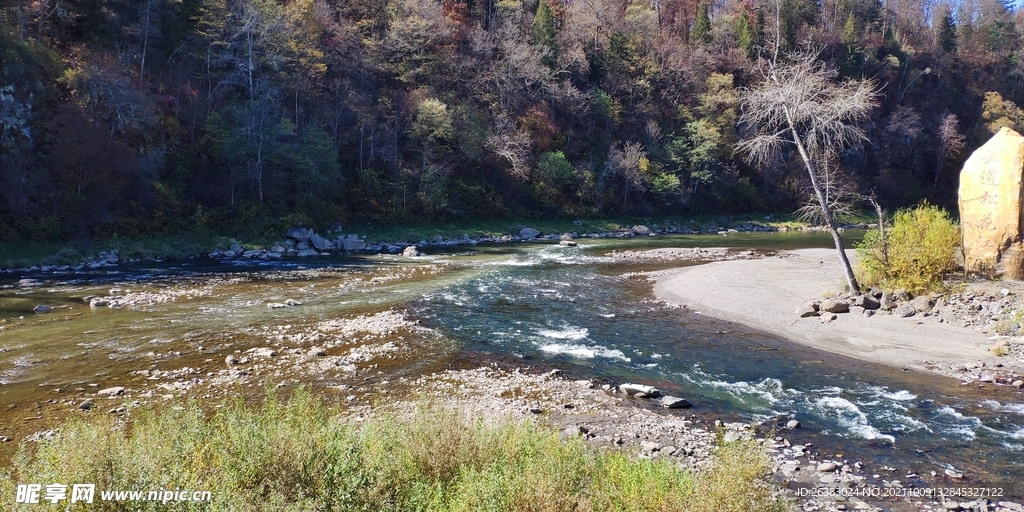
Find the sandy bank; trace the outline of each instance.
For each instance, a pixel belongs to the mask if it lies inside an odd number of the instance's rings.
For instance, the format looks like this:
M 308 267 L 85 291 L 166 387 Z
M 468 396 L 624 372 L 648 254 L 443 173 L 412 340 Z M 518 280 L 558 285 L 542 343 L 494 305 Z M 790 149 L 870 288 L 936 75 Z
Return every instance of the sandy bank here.
M 823 323 L 817 318 L 800 318 L 794 310 L 809 299 L 839 292 L 843 286 L 842 273 L 835 251 L 831 249 L 804 249 L 784 252 L 766 259 L 721 261 L 669 271 L 656 279 L 655 295 L 667 302 L 685 306 L 693 311 L 778 335 L 795 342 L 842 355 L 903 368 L 930 369 L 936 363 L 948 364 L 985 362 L 989 365 L 1001 362 L 988 351 L 994 342 L 986 334 L 940 322 L 937 316 L 900 318 L 890 315 L 865 316 L 858 314 L 840 314 L 834 322 Z

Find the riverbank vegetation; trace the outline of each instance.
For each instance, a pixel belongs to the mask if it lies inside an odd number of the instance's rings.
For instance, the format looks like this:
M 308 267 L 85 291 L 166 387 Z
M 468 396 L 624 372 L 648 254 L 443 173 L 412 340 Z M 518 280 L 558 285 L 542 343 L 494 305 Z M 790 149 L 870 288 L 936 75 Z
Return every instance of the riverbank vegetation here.
M 915 208 L 901 210 L 896 213 L 890 225 L 883 230 L 875 229 L 868 232 L 857 246 L 859 261 L 859 279 L 868 286 L 878 286 L 889 290 L 904 289 L 915 295 L 939 290 L 943 284 L 943 279 L 958 267 L 956 255 L 961 245 L 961 235 L 959 225 L 949 217 L 948 213 L 936 206 L 925 203 Z
M 759 441 L 743 440 L 719 445 L 711 468 L 695 473 L 664 459 L 647 460 L 615 450 L 601 451 L 586 445 L 579 437 L 561 438 L 558 432 L 532 422 L 486 421 L 435 410 L 425 404 L 409 417 L 376 416 L 363 420 L 352 419 L 300 390 L 287 402 L 271 396 L 262 407 L 235 401 L 210 416 L 193 403 L 158 411 L 134 409 L 126 424 L 103 414 L 66 423 L 55 439 L 23 450 L 0 485 L 0 492 L 13 497 L 15 483 L 95 483 L 98 490 L 181 489 L 211 491 L 212 503 L 176 503 L 176 510 L 349 510 L 668 511 L 784 511 L 790 508 L 774 496 L 774 485 L 767 481 L 771 462 Z M 75 504 L 69 510 L 121 510 L 125 503 L 95 501 L 92 505 Z M 132 510 L 164 510 L 165 504 L 134 501 Z
M 783 51 L 810 40 L 838 80 L 871 78 L 884 93 L 863 126 L 870 143 L 843 152 L 828 168 L 838 188 L 864 194 L 874 191 L 886 209 L 914 204 L 925 198 L 951 209 L 956 197 L 956 171 L 965 156 L 1001 126 L 1023 126 L 1020 11 L 998 0 L 963 3 L 884 3 L 873 0 L 670 2 L 511 0 L 360 0 L 355 2 L 243 0 L 98 0 L 83 2 L 24 0 L 0 7 L 0 61 L 5 77 L 0 96 L 0 240 L 41 242 L 175 234 L 204 228 L 217 233 L 299 224 L 448 222 L 472 219 L 529 219 L 792 210 L 802 202 L 809 184 L 798 158 L 789 151 L 756 168 L 735 154 L 735 143 L 750 131 L 740 121 L 739 92 L 756 84 L 767 33 L 778 27 Z

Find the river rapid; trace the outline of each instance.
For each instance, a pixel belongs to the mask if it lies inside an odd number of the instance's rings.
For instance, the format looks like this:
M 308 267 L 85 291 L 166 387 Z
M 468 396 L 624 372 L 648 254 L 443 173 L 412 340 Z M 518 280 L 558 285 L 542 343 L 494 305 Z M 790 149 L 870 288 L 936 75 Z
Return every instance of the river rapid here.
M 545 243 L 457 248 L 416 258 L 390 256 L 344 257 L 268 262 L 195 260 L 176 264 L 141 264 L 81 273 L 15 274 L 0 282 L 0 434 L 19 440 L 32 430 L 55 426 L 69 408 L 52 406 L 53 389 L 129 385 L 137 369 L 199 367 L 239 350 L 260 346 L 271 333 L 298 332 L 317 323 L 385 311 L 399 311 L 443 340 L 382 367 L 382 379 L 395 374 L 412 375 L 487 357 L 558 368 L 589 378 L 648 383 L 695 404 L 688 413 L 702 418 L 759 423 L 765 432 L 795 417 L 803 426 L 786 436 L 876 468 L 897 468 L 882 475 L 928 486 L 954 486 L 943 472 L 950 468 L 968 476 L 956 486 L 1003 487 L 1005 497 L 1024 497 L 1024 404 L 1019 393 L 993 387 L 962 386 L 953 379 L 865 363 L 797 346 L 773 336 L 668 307 L 653 300 L 650 283 L 639 273 L 673 267 L 673 263 L 623 261 L 607 257 L 608 251 L 665 247 L 729 247 L 767 251 L 804 247 L 828 247 L 832 240 L 820 233 L 769 233 L 580 241 L 580 247 L 562 247 Z M 90 308 L 82 298 L 112 293 L 134 298 L 124 308 Z M 304 305 L 274 310 L 266 305 L 293 298 Z M 46 314 L 31 312 L 38 303 L 53 308 Z M 4 443 L 0 450 L 11 452 L 17 443 Z

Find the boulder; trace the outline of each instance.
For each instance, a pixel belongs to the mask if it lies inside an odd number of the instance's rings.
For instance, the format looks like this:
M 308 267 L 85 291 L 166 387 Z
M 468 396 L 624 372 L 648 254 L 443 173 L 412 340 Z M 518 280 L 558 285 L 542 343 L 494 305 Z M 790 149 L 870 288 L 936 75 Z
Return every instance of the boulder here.
M 358 238 L 352 238 L 352 234 L 348 237 L 347 237 L 342 241 L 344 250 L 349 252 L 356 251 L 360 251 L 366 249 L 366 243 Z
M 307 257 L 318 256 L 319 254 L 316 250 L 307 248 L 307 249 L 300 250 L 297 255 L 297 256 L 302 257 Z
M 305 242 L 309 241 L 312 234 L 313 234 L 313 230 L 308 228 L 294 227 L 288 229 L 286 233 L 286 237 L 296 241 L 297 242 Z
M 818 310 L 830 313 L 844 313 L 849 312 L 850 305 L 848 301 L 834 298 L 829 298 L 822 301 Z
M 687 408 L 693 406 L 690 402 L 684 399 L 676 397 L 668 396 L 663 396 L 659 401 L 660 406 L 664 408 L 674 409 L 679 408 Z
M 802 318 L 817 316 L 819 315 L 819 312 L 814 308 L 812 304 L 805 304 L 805 305 L 798 307 L 795 313 Z
M 300 251 L 307 250 L 311 249 L 312 247 L 308 241 L 301 241 L 303 242 L 299 242 L 296 246 L 296 249 Z
M 410 245 L 403 250 L 402 254 L 406 257 L 414 257 L 421 256 L 416 246 Z
M 126 388 L 118 386 L 119 387 L 113 387 L 104 389 L 97 392 L 97 396 L 118 396 L 123 394 Z
M 884 292 L 881 297 L 879 301 L 881 309 L 888 311 L 894 309 L 896 306 L 896 302 L 892 295 L 888 292 Z
M 47 305 L 41 304 L 39 304 L 32 309 L 36 313 L 46 313 L 51 311 L 52 307 Z
M 866 310 L 873 310 L 878 309 L 880 305 L 879 301 L 874 298 L 871 294 L 863 294 L 865 295 L 860 295 L 854 298 L 853 303 L 854 306 L 858 306 L 863 308 Z
M 309 242 L 318 250 L 322 251 L 327 250 L 334 249 L 333 243 L 325 239 L 316 233 L 312 233 L 309 238 Z
M 837 465 L 833 462 L 824 462 L 816 465 L 816 471 L 824 473 L 830 473 L 836 471 Z
M 1019 389 L 1024 388 L 1024 380 L 1019 379 L 1014 381 L 1011 384 L 1012 387 L 1017 388 Z
M 559 238 L 562 241 L 570 241 L 574 239 L 574 236 L 570 233 L 567 232 L 560 235 Z
M 535 238 L 540 235 L 540 231 L 532 228 L 525 227 L 520 230 L 519 234 L 520 238 L 526 239 L 530 239 Z
M 786 430 L 794 430 L 800 427 L 801 425 L 799 421 L 794 419 L 793 420 L 789 420 L 786 425 Z
M 916 312 L 921 313 L 931 311 L 932 307 L 932 302 L 928 296 L 922 295 L 911 300 L 909 304 L 914 308 Z
M 245 252 L 244 248 L 240 245 L 236 243 L 231 245 L 230 250 L 233 251 L 235 256 L 241 255 Z
M 908 304 L 903 304 L 895 309 L 892 313 L 896 316 L 902 318 L 914 316 L 918 311 L 912 306 Z
M 969 272 L 1000 277 L 1010 280 L 1024 280 L 1024 244 L 1022 240 L 1022 172 L 1024 168 L 1024 137 L 1005 126 L 968 158 L 960 175 L 959 202 L 965 270 Z
M 619 389 L 629 395 L 641 394 L 647 397 L 656 397 L 660 395 L 660 391 L 652 386 L 641 385 L 639 384 L 626 383 L 619 386 Z
M 631 228 L 631 232 L 635 235 L 642 236 L 646 236 L 651 234 L 651 230 L 647 226 L 641 225 L 636 225 Z
M 287 249 L 283 246 L 276 244 L 270 249 L 272 253 L 285 253 Z
M 559 243 L 560 246 L 571 247 L 575 247 L 578 245 L 576 241 L 568 240 L 561 240 Z
M 89 304 L 91 308 L 104 307 L 109 305 L 109 300 L 105 298 L 97 297 L 90 300 Z

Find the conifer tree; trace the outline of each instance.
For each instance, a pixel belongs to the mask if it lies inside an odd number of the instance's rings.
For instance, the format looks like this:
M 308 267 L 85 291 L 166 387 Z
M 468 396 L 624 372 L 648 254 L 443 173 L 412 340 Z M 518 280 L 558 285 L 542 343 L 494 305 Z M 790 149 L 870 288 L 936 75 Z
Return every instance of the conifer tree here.
M 736 30 L 738 47 L 744 49 L 751 60 L 756 60 L 757 55 L 754 32 L 749 20 L 746 12 L 743 12 L 737 19 L 736 26 Z
M 709 11 L 709 7 L 707 3 L 703 3 L 699 6 L 697 16 L 691 36 L 694 44 L 711 43 L 711 25 Z
M 946 53 L 955 53 L 957 49 L 957 28 L 950 9 L 947 7 L 940 21 L 937 33 L 937 38 L 938 46 Z
M 532 27 L 531 38 L 531 44 L 546 47 L 549 51 L 547 55 L 543 58 L 543 63 L 550 68 L 554 68 L 557 62 L 556 24 L 554 15 L 551 9 L 545 0 L 539 0 Z

